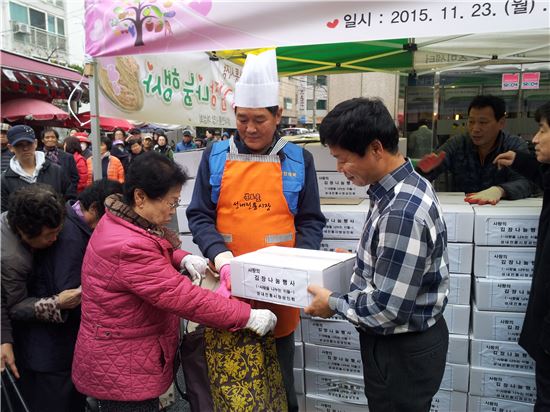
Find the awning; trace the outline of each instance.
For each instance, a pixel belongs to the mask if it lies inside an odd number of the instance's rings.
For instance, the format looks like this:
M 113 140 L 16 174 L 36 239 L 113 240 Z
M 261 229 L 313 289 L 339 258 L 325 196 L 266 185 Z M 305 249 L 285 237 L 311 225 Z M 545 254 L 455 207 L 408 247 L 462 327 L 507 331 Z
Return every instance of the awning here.
M 50 99 L 67 99 L 72 91 L 76 88 L 82 77 L 77 71 L 31 58 L 24 57 L 20 55 L 1 50 L 1 84 L 3 93 L 18 94 L 22 94 L 47 100 Z M 83 94 L 88 96 L 88 81 L 85 77 L 80 84 Z
M 116 128 L 121 128 L 127 131 L 135 126 L 125 119 L 107 117 L 103 116 L 99 116 L 100 122 L 100 128 L 105 131 L 111 131 Z M 71 118 L 66 121 L 66 127 L 76 127 L 82 129 L 90 129 L 90 112 L 87 112 L 76 115 L 78 116 L 78 120 Z
M 1 118 L 11 122 L 19 120 L 35 120 L 42 121 L 58 119 L 59 120 L 64 120 L 69 118 L 69 114 L 52 104 L 41 100 L 29 98 L 21 98 L 3 102 L 0 108 L 0 112 Z

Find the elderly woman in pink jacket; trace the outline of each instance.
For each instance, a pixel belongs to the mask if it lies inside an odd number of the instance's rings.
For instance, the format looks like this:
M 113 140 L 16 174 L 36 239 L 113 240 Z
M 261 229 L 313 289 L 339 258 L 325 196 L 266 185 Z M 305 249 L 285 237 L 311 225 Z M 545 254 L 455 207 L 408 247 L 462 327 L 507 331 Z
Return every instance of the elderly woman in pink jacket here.
M 178 344 L 179 316 L 204 325 L 232 331 L 247 328 L 263 335 L 272 330 L 277 318 L 268 310 L 252 310 L 247 303 L 228 299 L 193 284 L 190 278 L 180 275 L 180 269 L 186 269 L 192 278 L 199 278 L 207 268 L 204 259 L 180 250 L 178 237 L 163 226 L 171 220 L 178 205 L 181 188 L 187 177 L 180 167 L 161 154 L 150 152 L 137 158 L 130 166 L 124 186 L 124 194 L 107 197 L 106 212 L 96 228 L 89 242 L 82 266 L 82 318 L 73 361 L 72 379 L 80 392 L 97 398 L 101 411 L 158 411 L 158 397 L 167 390 L 173 379 L 173 363 Z

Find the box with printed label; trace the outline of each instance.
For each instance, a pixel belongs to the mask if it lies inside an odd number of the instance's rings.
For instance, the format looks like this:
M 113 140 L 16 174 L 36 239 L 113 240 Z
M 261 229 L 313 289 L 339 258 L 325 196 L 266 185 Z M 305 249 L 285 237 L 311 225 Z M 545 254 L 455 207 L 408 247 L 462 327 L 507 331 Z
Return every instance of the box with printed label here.
M 445 308 L 443 315 L 445 319 L 449 332 L 453 334 L 466 335 L 469 333 L 470 309 L 470 305 L 458 305 L 448 304 Z
M 356 256 L 352 254 L 272 246 L 238 256 L 231 260 L 231 277 L 232 295 L 240 297 L 296 307 L 305 307 L 309 305 L 313 296 L 307 292 L 308 285 L 315 284 L 336 292 L 348 292 Z
M 368 212 L 370 207 L 370 203 L 367 199 L 356 205 L 321 205 L 321 210 L 326 219 L 326 225 L 323 231 L 323 239 L 360 239 L 362 234 Z
M 317 172 L 317 179 L 319 190 L 319 196 L 323 198 L 364 198 L 368 197 L 365 187 L 356 186 L 351 181 L 347 179 L 345 175 L 339 172 Z
M 363 405 L 340 401 L 339 401 L 321 396 L 317 396 L 308 394 L 306 396 L 306 412 L 368 412 L 369 410 L 366 404 Z
M 469 376 L 469 365 L 460 365 L 456 364 L 446 363 L 445 368 L 444 374 L 440 385 L 440 389 L 457 391 L 462 392 L 468 392 Z
M 352 350 L 305 343 L 305 368 L 309 370 L 315 370 L 333 373 L 339 373 L 353 375 L 363 377 L 361 354 L 359 350 Z
M 329 148 L 324 146 L 319 143 L 309 143 L 303 146 L 305 150 L 309 151 L 312 155 L 314 160 L 315 170 L 318 171 L 332 171 L 336 172 L 337 161 L 330 153 Z
M 474 209 L 475 217 L 474 243 L 477 245 L 498 246 L 536 246 L 539 216 L 541 211 L 541 207 L 514 207 L 492 208 L 478 207 Z
M 492 246 L 475 246 L 474 268 L 473 272 L 476 277 L 498 278 L 521 279 L 528 279 L 532 278 L 534 266 L 535 252 L 535 247 L 514 247 Z
M 193 192 L 196 180 L 193 178 L 188 180 L 187 180 L 182 187 L 180 194 L 180 199 L 179 201 L 181 205 L 189 205 L 192 199 Z
M 174 160 L 177 164 L 182 166 L 186 172 L 189 177 L 196 178 L 202 156 L 204 152 L 204 149 L 198 149 L 196 150 L 191 150 L 183 152 L 174 153 Z
M 470 301 L 471 281 L 471 275 L 463 274 L 458 274 L 450 273 L 450 278 L 448 300 L 448 304 L 452 304 L 469 305 Z
M 442 203 L 441 206 L 447 229 L 447 238 L 448 242 L 472 242 L 474 225 L 474 215 L 473 208 L 468 204 L 448 204 Z
M 449 264 L 449 271 L 452 273 L 470 274 L 472 270 L 473 254 L 473 244 L 469 243 L 448 243 L 447 245 Z
M 305 394 L 304 373 L 304 369 L 293 368 L 293 372 L 294 376 L 295 390 L 297 394 Z
M 466 335 L 449 334 L 449 340 L 447 356 L 447 362 L 453 364 L 469 364 L 468 358 L 469 346 L 469 337 Z
M 178 225 L 178 232 L 181 233 L 190 233 L 189 227 L 188 224 L 188 220 L 186 214 L 187 205 L 183 205 L 185 206 L 181 206 L 177 207 L 176 212 L 177 219 Z
M 484 368 L 499 369 L 510 369 L 527 372 L 534 372 L 534 361 L 527 353 L 524 349 L 514 342 L 505 342 L 482 340 L 473 339 L 471 342 L 471 365 Z
M 536 390 L 535 375 L 531 373 L 508 370 L 502 370 L 481 368 L 472 366 L 470 370 L 470 394 L 475 396 L 490 397 L 528 403 L 534 403 L 536 398 Z
M 295 369 L 303 369 L 304 367 L 304 346 L 303 342 L 295 342 L 294 366 Z
M 180 241 L 182 242 L 180 248 L 192 254 L 199 255 L 197 256 L 202 256 L 202 254 L 199 248 L 193 241 L 193 236 L 190 234 L 180 234 L 179 237 Z
M 502 412 L 533 412 L 534 405 L 530 403 L 518 402 L 505 399 L 500 399 L 489 397 L 484 397 L 469 395 L 468 404 L 468 412 L 491 412 L 495 411 Z
M 342 249 L 347 251 L 351 253 L 356 253 L 357 248 L 358 246 L 359 240 L 355 239 L 351 239 L 347 240 L 343 239 L 342 240 L 328 239 L 323 239 L 321 242 L 320 250 L 330 251 L 334 251 L 337 249 Z
M 344 374 L 338 374 L 315 371 L 305 369 L 305 380 L 306 394 L 311 395 L 321 396 L 341 401 L 359 404 L 367 404 L 367 399 L 364 390 L 364 383 L 362 377 L 352 376 Z
M 465 393 L 456 391 L 440 390 L 434 395 L 432 402 L 430 412 L 449 412 L 466 411 L 467 403 L 467 399 L 468 395 Z
M 528 302 L 531 285 L 531 280 L 494 279 L 486 278 L 475 278 L 475 300 L 478 310 L 500 311 L 521 312 L 525 312 Z
M 502 312 L 484 311 L 478 310 L 474 303 L 472 307 L 473 317 L 473 338 L 481 340 L 491 340 L 517 342 L 523 325 L 525 314 L 516 312 Z
M 360 349 L 359 338 L 359 333 L 353 324 L 344 320 L 323 320 L 314 318 L 302 319 L 302 330 L 304 343 L 314 344 L 324 346 L 330 346 L 357 350 Z

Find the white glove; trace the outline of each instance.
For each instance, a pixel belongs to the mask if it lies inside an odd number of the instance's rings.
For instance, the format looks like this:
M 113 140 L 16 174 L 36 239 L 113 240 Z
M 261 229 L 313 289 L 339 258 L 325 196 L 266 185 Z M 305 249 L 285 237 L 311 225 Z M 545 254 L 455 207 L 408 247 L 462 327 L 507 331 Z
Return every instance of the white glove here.
M 227 251 L 225 252 L 220 253 L 215 257 L 214 261 L 215 267 L 217 272 L 219 273 L 222 267 L 230 263 L 230 262 L 234 257 L 234 256 L 231 251 Z
M 207 263 L 205 259 L 199 256 L 190 254 L 185 256 L 182 260 L 180 264 L 180 269 L 187 271 L 191 280 L 194 285 L 200 285 L 205 274 L 207 267 Z
M 271 331 L 275 328 L 277 321 L 277 316 L 270 311 L 266 309 L 251 309 L 250 316 L 245 328 L 251 330 L 261 336 L 265 335 L 270 331 Z

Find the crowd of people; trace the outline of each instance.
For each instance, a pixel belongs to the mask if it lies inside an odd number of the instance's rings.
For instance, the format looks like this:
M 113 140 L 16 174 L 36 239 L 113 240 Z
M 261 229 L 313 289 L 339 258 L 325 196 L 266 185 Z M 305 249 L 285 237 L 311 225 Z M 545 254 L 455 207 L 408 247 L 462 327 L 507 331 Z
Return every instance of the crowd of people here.
M 235 90 L 236 135 L 213 133 L 201 144 L 190 129 L 184 131 L 182 140 L 172 149 L 163 130 L 145 136 L 136 128 L 127 134 L 121 128 L 99 141 L 103 180 L 94 179 L 89 136 L 74 129 L 60 147 L 57 131 L 46 128 L 40 136 L 41 150 L 33 129 L 26 125 L 2 126 L 1 268 L 2 367 L 11 370 L 31 411 L 84 411 L 86 397 L 96 398 L 100 411 L 158 411 L 158 399 L 174 380 L 173 366 L 178 344 L 180 318 L 232 332 L 246 328 L 261 336 L 272 332 L 288 411 L 298 411 L 293 372 L 294 332 L 300 319 L 297 308 L 231 297 L 231 260 L 236 256 L 272 245 L 319 250 L 326 218 L 322 215 L 313 156 L 306 150 L 281 138 L 277 131 L 283 113 L 279 105 L 274 50 L 248 57 Z M 468 135 L 451 139 L 437 153 L 429 154 L 415 167 L 398 150 L 398 131 L 386 107 L 379 99 L 357 98 L 340 103 L 327 114 L 320 127 L 320 139 L 334 157 L 338 170 L 357 186 L 367 186 L 371 205 L 358 250 L 349 293 L 338 293 L 312 284 L 307 288 L 313 299 L 305 313 L 326 318 L 337 314 L 351 322 L 359 332 L 366 396 L 370 411 L 428 411 L 443 377 L 448 345 L 448 331 L 444 316 L 449 286 L 446 227 L 437 195 L 429 181 L 444 169 L 454 171 L 460 190 L 471 194 L 466 201 L 484 204 L 529 196 L 530 183 L 540 184 L 544 194 L 531 294 L 520 343 L 536 361 L 537 410 L 550 407 L 550 285 L 548 220 L 550 204 L 550 102 L 535 112 L 540 128 L 533 141 L 537 158 L 528 152 L 522 141 L 503 133 L 505 109 L 498 98 L 478 95 L 469 107 Z M 181 189 L 190 178 L 174 160 L 174 153 L 199 147 L 205 146 L 187 216 L 192 235 L 204 258 L 180 249 L 179 237 L 166 227 L 179 207 Z M 236 209 L 233 202 L 251 193 L 269 203 L 270 208 Z M 207 259 L 219 274 L 220 288 L 214 292 L 199 286 L 207 268 Z M 254 398 L 240 399 L 243 410 L 255 410 Z

